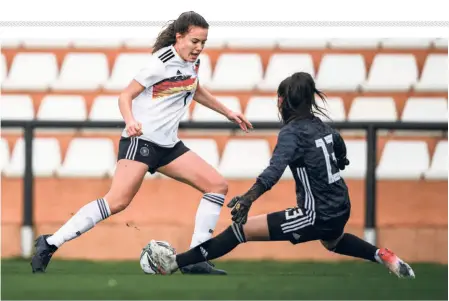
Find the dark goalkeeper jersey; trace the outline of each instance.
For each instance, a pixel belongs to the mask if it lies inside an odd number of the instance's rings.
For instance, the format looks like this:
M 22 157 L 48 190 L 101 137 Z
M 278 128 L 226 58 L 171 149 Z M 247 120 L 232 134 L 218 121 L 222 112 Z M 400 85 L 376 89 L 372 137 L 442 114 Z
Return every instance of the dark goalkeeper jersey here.
M 296 185 L 296 194 L 299 207 L 316 213 L 316 218 L 323 221 L 345 214 L 350 207 L 350 203 L 347 186 L 340 175 L 337 163 L 337 159 L 346 157 L 346 146 L 340 134 L 322 121 L 317 116 L 305 119 L 294 120 L 285 125 L 281 130 L 278 136 L 278 140 L 268 167 L 259 175 L 257 182 L 261 183 L 267 190 L 271 189 L 278 181 L 288 166 L 292 171 Z

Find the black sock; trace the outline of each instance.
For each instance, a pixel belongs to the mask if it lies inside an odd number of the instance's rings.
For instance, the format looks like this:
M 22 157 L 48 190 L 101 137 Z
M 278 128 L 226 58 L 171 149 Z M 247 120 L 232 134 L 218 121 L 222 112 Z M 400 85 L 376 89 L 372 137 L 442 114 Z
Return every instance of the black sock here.
M 351 234 L 345 233 L 337 245 L 332 251 L 340 254 L 349 256 L 356 257 L 372 261 L 377 262 L 375 258 L 375 254 L 378 248 L 363 240 Z
M 224 231 L 215 237 L 197 246 L 186 252 L 176 255 L 176 261 L 179 268 L 180 268 L 196 263 L 214 259 L 222 256 L 228 253 L 234 249 L 238 244 L 246 242 L 242 228 L 242 227 L 236 224 L 233 224 Z

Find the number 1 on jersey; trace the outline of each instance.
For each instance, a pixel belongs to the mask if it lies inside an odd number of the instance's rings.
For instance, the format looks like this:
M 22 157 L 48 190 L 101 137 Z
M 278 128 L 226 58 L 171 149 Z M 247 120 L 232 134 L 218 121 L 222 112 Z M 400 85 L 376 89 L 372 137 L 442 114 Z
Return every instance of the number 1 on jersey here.
M 325 159 L 327 169 L 328 179 L 328 183 L 331 184 L 337 181 L 341 178 L 339 171 L 335 172 L 337 173 L 332 173 L 332 168 L 330 158 L 332 155 L 332 160 L 336 161 L 335 152 L 334 154 L 333 147 L 330 155 L 327 146 L 329 144 L 333 145 L 333 138 L 332 134 L 330 134 L 326 136 L 325 135 L 324 139 L 322 138 L 315 140 L 316 144 L 316 146 L 321 148 L 323 152 Z
M 186 105 L 187 99 L 191 94 L 191 92 L 187 92 L 185 97 L 184 100 L 184 107 Z

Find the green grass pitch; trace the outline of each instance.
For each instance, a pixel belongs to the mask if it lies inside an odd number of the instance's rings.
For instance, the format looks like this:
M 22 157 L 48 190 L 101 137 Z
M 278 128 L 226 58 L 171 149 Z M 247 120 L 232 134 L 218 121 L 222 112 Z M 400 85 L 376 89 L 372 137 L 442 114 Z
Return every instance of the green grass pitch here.
M 166 299 L 274 299 L 359 299 L 386 299 L 391 300 L 408 299 L 433 299 L 448 300 L 448 272 L 447 265 L 422 264 L 411 264 L 417 276 L 414 280 L 398 279 L 380 265 L 358 261 L 337 263 L 287 262 L 264 261 L 258 262 L 225 262 L 216 261 L 217 267 L 228 270 L 229 276 L 184 276 L 179 273 L 169 276 L 158 276 L 145 275 L 140 269 L 138 261 L 132 262 L 98 262 L 53 260 L 45 274 L 32 274 L 29 261 L 19 260 L 2 260 L 1 269 L 1 299 L 60 299 L 80 300 L 85 299 L 97 300 Z

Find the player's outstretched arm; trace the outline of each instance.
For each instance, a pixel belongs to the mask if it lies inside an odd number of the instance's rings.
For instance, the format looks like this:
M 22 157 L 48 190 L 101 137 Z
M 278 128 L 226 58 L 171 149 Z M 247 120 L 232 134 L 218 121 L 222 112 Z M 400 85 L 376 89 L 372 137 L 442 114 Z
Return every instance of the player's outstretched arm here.
M 252 124 L 250 123 L 242 113 L 235 112 L 231 110 L 225 106 L 220 102 L 208 91 L 199 84 L 194 96 L 194 100 L 203 105 L 223 115 L 231 121 L 239 125 L 242 130 L 246 132 L 253 128 Z

